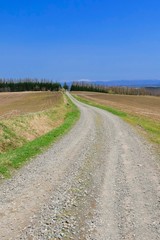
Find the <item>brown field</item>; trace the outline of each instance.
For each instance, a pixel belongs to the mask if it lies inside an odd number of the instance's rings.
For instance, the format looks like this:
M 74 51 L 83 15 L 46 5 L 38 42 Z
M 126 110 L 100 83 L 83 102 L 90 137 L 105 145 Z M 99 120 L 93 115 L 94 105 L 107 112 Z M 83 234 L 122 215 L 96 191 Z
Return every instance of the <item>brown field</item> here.
M 5 117 L 10 117 L 16 115 L 21 115 L 36 112 L 45 110 L 57 105 L 61 103 L 62 99 L 61 93 L 57 92 L 14 92 L 10 93 L 6 92 L 8 93 L 0 93 L 0 118 Z
M 118 95 L 101 93 L 89 92 L 80 92 L 76 91 L 72 93 L 75 94 L 88 100 L 90 100 L 100 104 L 109 106 L 123 111 L 129 113 L 139 116 L 143 116 L 159 122 L 160 120 L 160 97 L 148 96 L 144 96 L 124 95 Z
M 16 93 L 0 93 L 0 153 L 5 152 L 11 149 L 14 149 L 23 145 L 27 142 L 33 140 L 38 137 L 46 133 L 62 124 L 64 120 L 65 115 L 67 111 L 66 102 L 62 93 L 58 92 L 20 92 Z

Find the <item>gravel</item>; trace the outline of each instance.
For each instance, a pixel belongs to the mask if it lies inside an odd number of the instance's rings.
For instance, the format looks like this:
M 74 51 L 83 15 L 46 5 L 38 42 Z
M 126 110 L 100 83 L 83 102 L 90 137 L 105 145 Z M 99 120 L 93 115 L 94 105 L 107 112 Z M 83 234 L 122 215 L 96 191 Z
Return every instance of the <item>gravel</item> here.
M 30 239 L 40 240 L 55 239 L 117 240 L 122 239 L 133 240 L 153 240 L 160 239 L 160 211 L 159 158 L 154 151 L 151 145 L 138 135 L 136 131 L 117 117 L 107 112 L 78 102 L 70 96 L 81 110 L 81 118 L 67 135 L 58 140 L 48 151 L 32 160 L 30 163 L 18 171 L 12 179 L 6 181 L 1 185 L 0 194 L 0 240 L 17 239 L 21 239 L 25 240 Z

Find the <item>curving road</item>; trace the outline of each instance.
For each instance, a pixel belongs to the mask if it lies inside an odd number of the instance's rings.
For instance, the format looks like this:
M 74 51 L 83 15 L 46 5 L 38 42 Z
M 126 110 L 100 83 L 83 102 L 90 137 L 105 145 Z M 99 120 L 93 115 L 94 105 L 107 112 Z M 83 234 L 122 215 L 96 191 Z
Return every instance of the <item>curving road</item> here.
M 159 193 L 160 189 L 159 161 L 150 145 L 129 126 L 117 117 L 105 111 L 80 103 L 68 94 L 72 100 L 80 108 L 81 114 L 80 119 L 68 134 L 63 137 L 46 152 L 36 158 L 23 168 L 11 179 L 6 181 L 1 185 L 0 192 L 0 240 L 33 239 L 41 240 L 50 239 L 68 239 L 117 240 L 125 239 L 130 240 L 156 240 L 160 239 L 160 228 L 159 224 L 160 214 L 160 197 Z

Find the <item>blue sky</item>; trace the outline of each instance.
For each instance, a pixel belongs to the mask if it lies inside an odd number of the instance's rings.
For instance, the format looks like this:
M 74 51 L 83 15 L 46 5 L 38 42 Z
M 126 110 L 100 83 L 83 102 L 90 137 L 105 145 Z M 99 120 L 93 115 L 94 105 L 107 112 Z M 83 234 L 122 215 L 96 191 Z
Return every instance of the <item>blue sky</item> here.
M 4 0 L 0 0 L 0 77 L 12 78 L 29 77 L 46 78 L 56 80 L 76 80 L 80 79 L 101 80 L 113 80 L 126 79 L 130 80 L 145 79 L 160 79 L 160 0 L 56 0 L 16 0 L 12 1 Z

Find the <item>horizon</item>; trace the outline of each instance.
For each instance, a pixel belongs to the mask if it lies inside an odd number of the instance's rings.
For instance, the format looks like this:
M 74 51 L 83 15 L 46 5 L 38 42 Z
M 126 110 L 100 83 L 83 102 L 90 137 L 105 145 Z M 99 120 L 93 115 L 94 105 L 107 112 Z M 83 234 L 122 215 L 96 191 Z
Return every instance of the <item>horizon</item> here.
M 45 78 L 44 76 L 44 78 L 40 78 L 34 77 L 35 78 L 30 77 L 26 77 L 14 78 L 10 77 L 12 78 L 4 78 L 0 77 L 0 81 L 8 81 L 6 82 L 13 81 L 13 82 L 20 81 L 30 80 L 35 81 L 33 80 L 38 81 L 43 81 L 43 80 L 45 81 L 61 83 L 68 82 L 68 83 L 75 82 L 89 82 L 87 83 L 92 82 L 90 83 L 95 82 L 100 82 L 105 83 L 110 82 L 108 83 L 117 82 L 134 82 L 139 83 L 137 82 L 142 83 L 140 82 L 146 83 L 144 82 L 148 83 L 149 81 L 150 85 L 152 81 L 154 82 L 158 82 L 159 85 L 160 83 L 160 79 L 130 79 L 130 80 L 128 79 L 124 80 L 126 79 L 121 79 L 105 80 L 98 80 L 86 79 L 82 79 L 66 80 L 60 80 L 58 81 L 54 79 Z

